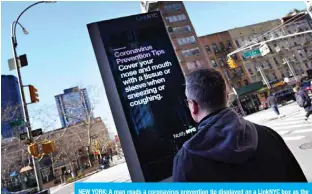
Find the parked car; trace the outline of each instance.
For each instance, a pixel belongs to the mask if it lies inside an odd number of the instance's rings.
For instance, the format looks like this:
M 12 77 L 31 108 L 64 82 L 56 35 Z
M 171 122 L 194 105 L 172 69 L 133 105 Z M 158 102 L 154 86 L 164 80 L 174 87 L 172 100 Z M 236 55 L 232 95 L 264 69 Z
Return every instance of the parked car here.
M 293 100 L 295 101 L 295 95 L 294 91 L 290 88 L 286 88 L 286 89 L 281 90 L 275 93 L 276 99 L 277 97 L 278 104 L 285 105 L 286 102 Z

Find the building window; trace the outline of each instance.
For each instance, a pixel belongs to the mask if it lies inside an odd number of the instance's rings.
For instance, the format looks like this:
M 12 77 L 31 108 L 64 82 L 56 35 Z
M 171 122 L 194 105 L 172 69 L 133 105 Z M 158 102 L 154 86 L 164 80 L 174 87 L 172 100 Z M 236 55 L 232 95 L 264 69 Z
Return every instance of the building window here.
M 195 48 L 193 49 L 183 50 L 182 53 L 184 57 L 188 57 L 198 55 L 200 54 L 199 48 Z
M 219 51 L 216 44 L 214 43 L 213 42 L 212 46 L 215 53 L 219 52 Z
M 245 79 L 244 82 L 245 85 L 248 85 L 249 83 L 247 79 Z
M 227 70 L 224 70 L 224 73 L 227 80 L 230 80 L 230 78 L 229 74 Z
M 278 33 L 275 32 L 274 35 L 277 39 L 278 35 L 279 37 Z
M 302 59 L 304 57 L 301 51 L 299 49 L 298 51 L 299 55 Z
M 240 47 L 239 41 L 237 40 L 235 40 L 235 42 L 238 48 L 239 47 Z
M 186 64 L 188 69 L 191 70 L 198 68 L 202 66 L 203 66 L 203 61 L 201 60 L 197 60 L 193 62 L 187 62 Z
M 186 65 L 188 70 L 192 70 L 196 68 L 195 63 L 193 62 L 187 62 Z
M 231 41 L 229 39 L 226 43 L 226 45 L 227 49 L 231 49 L 232 47 Z
M 173 3 L 175 4 L 168 4 L 164 5 L 164 9 L 167 13 L 168 12 L 178 11 L 182 9 L 182 4 L 178 3 Z
M 180 15 L 169 16 L 165 18 L 171 23 L 177 22 L 184 21 L 187 19 L 185 14 L 178 14 Z
M 274 61 L 277 66 L 279 64 L 276 58 L 273 58 Z
M 207 46 L 206 44 L 205 48 L 207 53 L 211 53 L 211 50 L 208 44 Z
M 168 29 L 171 28 L 171 32 L 170 30 L 167 31 L 174 33 L 180 33 L 191 32 L 191 27 L 188 25 L 180 27 L 168 27 Z
M 220 42 L 220 47 L 221 51 L 224 51 L 225 50 L 225 46 L 223 42 Z
M 306 68 L 309 68 L 309 66 L 307 62 L 303 63 L 305 64 Z
M 177 42 L 180 46 L 188 44 L 192 44 L 196 42 L 196 40 L 194 36 L 188 36 L 190 37 L 179 38 L 178 37 Z
M 268 61 L 267 62 L 268 66 L 270 69 L 274 69 L 273 68 L 270 62 Z
M 224 61 L 222 57 L 220 57 L 219 56 L 218 61 L 221 66 L 225 66 L 225 65 Z
M 252 70 L 249 68 L 248 67 L 248 71 L 252 76 L 254 74 Z
M 217 67 L 217 63 L 216 63 L 215 59 L 211 58 L 211 60 L 210 58 L 211 64 L 214 68 Z
M 232 57 L 234 60 L 238 60 L 237 54 L 233 54 Z

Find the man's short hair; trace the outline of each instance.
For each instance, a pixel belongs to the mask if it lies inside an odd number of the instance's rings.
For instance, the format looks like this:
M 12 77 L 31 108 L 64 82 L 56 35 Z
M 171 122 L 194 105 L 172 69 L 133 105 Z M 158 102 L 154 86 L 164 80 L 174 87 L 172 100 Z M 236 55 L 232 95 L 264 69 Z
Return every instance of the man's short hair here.
M 208 109 L 222 108 L 226 106 L 226 85 L 224 80 L 221 74 L 217 71 L 213 69 L 209 68 L 202 69 L 196 70 L 192 72 L 186 76 L 186 87 L 187 97 L 191 100 L 195 101 L 202 109 Z

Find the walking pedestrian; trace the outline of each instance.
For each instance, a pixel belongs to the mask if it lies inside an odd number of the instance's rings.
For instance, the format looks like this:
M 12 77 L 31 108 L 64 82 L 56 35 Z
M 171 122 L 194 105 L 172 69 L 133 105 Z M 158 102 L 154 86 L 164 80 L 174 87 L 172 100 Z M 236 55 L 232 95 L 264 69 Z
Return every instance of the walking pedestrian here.
M 281 118 L 280 113 L 278 107 L 278 103 L 277 99 L 274 94 L 270 91 L 270 94 L 267 100 L 268 105 L 271 107 L 278 117 L 279 118 Z
M 312 113 L 312 105 L 311 100 L 307 92 L 303 89 L 298 86 L 297 85 L 294 89 L 297 104 L 301 107 L 306 111 L 305 120 L 306 121 L 307 121 L 309 117 Z
M 173 176 L 173 181 L 178 182 L 285 182 L 307 182 L 299 164 L 279 134 L 270 128 L 252 123 L 239 116 L 235 111 L 227 107 L 226 87 L 225 82 L 220 73 L 213 69 L 200 69 L 189 74 L 186 78 L 186 93 L 187 101 L 192 117 L 198 124 L 198 131 L 194 136 L 184 143 L 182 147 L 178 152 L 174 159 Z

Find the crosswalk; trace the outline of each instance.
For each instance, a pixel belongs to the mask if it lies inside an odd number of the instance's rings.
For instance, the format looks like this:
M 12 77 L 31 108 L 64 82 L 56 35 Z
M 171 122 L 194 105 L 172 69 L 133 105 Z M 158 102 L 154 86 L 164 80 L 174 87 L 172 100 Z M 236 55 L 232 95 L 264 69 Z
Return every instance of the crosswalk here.
M 311 136 L 312 134 L 312 114 L 307 122 L 304 120 L 306 112 L 301 108 L 299 107 L 297 108 L 296 108 L 290 113 L 286 115 L 282 116 L 282 118 L 272 120 L 265 124 L 267 126 L 271 128 L 281 135 L 285 141 L 294 141 L 299 140 L 304 138 L 308 135 Z

